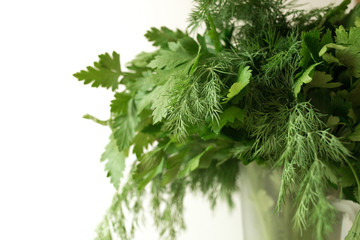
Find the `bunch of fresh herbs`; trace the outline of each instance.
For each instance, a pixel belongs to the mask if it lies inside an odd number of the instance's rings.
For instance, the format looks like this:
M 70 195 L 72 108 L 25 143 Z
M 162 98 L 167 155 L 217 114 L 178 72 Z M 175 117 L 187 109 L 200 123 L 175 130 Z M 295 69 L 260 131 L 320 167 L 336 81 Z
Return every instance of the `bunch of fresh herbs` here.
M 291 196 L 294 213 L 294 227 L 305 231 L 311 224 L 314 228 L 314 239 L 324 239 L 331 230 L 336 211 L 326 196 L 335 192 L 339 199 L 347 199 L 359 203 L 360 142 L 360 4 L 348 12 L 349 0 L 345 0 L 339 5 L 306 11 L 282 0 L 195 0 L 188 31 L 152 28 L 144 36 L 158 48 L 153 52 L 142 52 L 127 64 L 126 70 L 121 69 L 118 52 L 101 54 L 97 63 L 73 75 L 78 79 L 95 87 L 111 88 L 115 96 L 111 104 L 111 117 L 104 122 L 90 115 L 84 116 L 112 129 L 112 134 L 102 156 L 108 176 L 118 192 L 114 196 L 113 202 L 98 230 L 98 240 L 113 239 L 113 233 L 125 240 L 133 238 L 135 229 L 142 221 L 144 210 L 144 199 L 150 198 L 151 210 L 155 224 L 163 238 L 175 239 L 178 232 L 186 227 L 183 218 L 183 200 L 187 191 L 201 191 L 214 206 L 221 197 L 232 206 L 232 195 L 238 190 L 237 181 L 241 162 L 246 165 L 254 161 L 267 167 L 282 169 L 282 182 L 276 209 L 281 212 L 285 199 Z M 129 171 L 129 179 L 121 181 L 125 167 L 125 159 L 131 152 L 138 158 Z M 360 239 L 360 219 L 359 214 L 346 239 L 351 240 Z M 207 29 L 201 34 L 197 32 L 201 25 Z

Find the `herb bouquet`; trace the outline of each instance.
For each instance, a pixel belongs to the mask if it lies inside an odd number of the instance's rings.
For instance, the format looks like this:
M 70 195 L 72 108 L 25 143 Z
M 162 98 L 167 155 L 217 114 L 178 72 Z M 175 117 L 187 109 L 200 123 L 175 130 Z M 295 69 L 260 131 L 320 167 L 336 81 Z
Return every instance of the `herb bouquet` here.
M 112 183 L 118 191 L 113 198 L 113 202 L 98 230 L 97 239 L 112 239 L 116 234 L 124 240 L 133 238 L 136 226 L 140 223 L 144 212 L 144 200 L 149 199 L 154 222 L 163 238 L 175 239 L 178 232 L 186 227 L 183 218 L 183 200 L 187 191 L 201 191 L 209 200 L 213 207 L 221 197 L 233 205 L 232 195 L 239 190 L 239 173 L 255 164 L 259 165 L 258 169 L 277 169 L 281 174 L 274 217 L 290 210 L 294 231 L 301 235 L 310 230 L 312 235 L 309 239 L 326 239 L 336 219 L 336 209 L 330 199 L 342 199 L 359 203 L 360 144 L 360 4 L 346 13 L 350 0 L 345 0 L 339 5 L 310 10 L 299 10 L 294 4 L 279 0 L 194 0 L 195 7 L 190 16 L 189 32 L 173 31 L 165 27 L 152 29 L 144 35 L 159 49 L 153 52 L 142 52 L 132 61 L 127 64 L 127 70 L 120 69 L 119 53 L 100 55 L 98 62 L 84 70 L 74 74 L 76 78 L 95 87 L 111 88 L 114 93 L 110 119 L 103 121 L 89 115 L 84 116 L 112 129 L 112 134 L 100 161 L 106 161 L 105 168 Z M 120 182 L 125 168 L 125 159 L 131 151 L 137 158 L 129 170 L 129 179 Z M 360 239 L 360 214 L 345 239 L 350 240 Z M 201 26 L 207 27 L 203 33 L 198 33 Z

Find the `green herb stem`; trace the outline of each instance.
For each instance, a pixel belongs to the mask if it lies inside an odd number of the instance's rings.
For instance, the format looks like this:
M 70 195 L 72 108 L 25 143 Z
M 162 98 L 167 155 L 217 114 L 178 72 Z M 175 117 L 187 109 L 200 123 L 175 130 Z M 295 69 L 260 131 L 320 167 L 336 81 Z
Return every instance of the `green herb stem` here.
M 357 174 L 356 173 L 355 169 L 354 168 L 350 162 L 347 158 L 345 158 L 345 162 L 347 163 L 351 170 L 354 176 L 358 186 L 358 196 L 360 199 L 360 182 Z
M 219 53 L 222 49 L 220 40 L 218 32 L 216 31 L 216 27 L 213 20 L 211 16 L 207 11 L 206 13 L 207 19 L 207 23 L 206 23 L 208 30 L 208 32 L 209 36 L 213 43 L 215 48 L 215 51 Z
M 109 125 L 109 121 L 108 120 L 104 121 L 106 120 L 101 120 L 89 114 L 87 114 L 83 116 L 84 119 L 88 119 L 93 121 L 99 124 L 104 126 L 108 126 Z

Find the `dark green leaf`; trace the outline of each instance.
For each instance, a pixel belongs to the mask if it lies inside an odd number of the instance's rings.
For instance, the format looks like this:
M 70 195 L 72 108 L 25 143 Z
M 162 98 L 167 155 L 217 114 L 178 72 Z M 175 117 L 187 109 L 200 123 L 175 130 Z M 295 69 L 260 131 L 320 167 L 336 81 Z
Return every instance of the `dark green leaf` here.
M 234 123 L 235 121 L 236 120 L 243 121 L 244 117 L 244 110 L 234 106 L 231 106 L 223 111 L 219 116 L 219 121 L 213 121 L 212 124 L 212 130 L 217 134 L 219 134 L 221 129 L 228 123 Z
M 355 127 L 354 132 L 351 133 L 348 137 L 348 139 L 352 141 L 356 141 L 360 142 L 360 124 L 358 124 L 356 128 Z

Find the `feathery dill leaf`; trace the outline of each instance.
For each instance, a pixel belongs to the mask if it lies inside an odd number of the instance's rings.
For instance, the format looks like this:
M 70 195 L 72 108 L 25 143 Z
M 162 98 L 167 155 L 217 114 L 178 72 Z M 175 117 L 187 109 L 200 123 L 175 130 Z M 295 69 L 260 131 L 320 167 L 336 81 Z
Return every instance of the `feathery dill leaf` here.
M 105 122 L 90 115 L 85 117 L 112 129 L 111 140 L 100 160 L 107 161 L 106 168 L 111 181 L 119 190 L 97 231 L 97 240 L 108 240 L 118 237 L 125 240 L 134 239 L 136 228 L 142 225 L 146 204 L 150 204 L 151 214 L 162 239 L 175 240 L 179 232 L 185 229 L 184 214 L 184 198 L 188 192 L 201 192 L 209 201 L 213 209 L 221 198 L 232 207 L 234 194 L 238 192 L 238 182 L 240 163 L 247 164 L 254 161 L 269 168 L 280 168 L 283 172 L 275 211 L 281 212 L 285 203 L 292 206 L 294 227 L 302 232 L 312 231 L 314 240 L 325 239 L 332 230 L 337 211 L 327 198 L 336 191 L 339 197 L 359 203 L 360 109 L 360 45 L 359 4 L 347 14 L 348 0 L 337 6 L 332 5 L 310 10 L 300 9 L 294 1 L 276 0 L 194 0 L 194 8 L 189 19 L 189 28 L 192 33 L 197 32 L 196 38 L 191 37 L 189 33 L 164 27 L 151 29 L 144 35 L 158 49 L 151 53 L 142 52 L 126 65 L 127 70 L 121 70 L 119 53 L 99 55 L 100 61 L 73 75 L 85 83 L 112 89 L 115 97 L 110 106 L 111 118 Z M 131 167 L 129 177 L 125 182 L 120 179 L 123 174 L 126 157 L 131 148 L 137 159 Z M 359 232 L 359 216 L 346 239 L 355 239 Z M 116 92 L 119 84 L 123 84 L 126 89 L 121 92 Z M 200 32 L 201 26 L 205 26 L 204 32 Z

